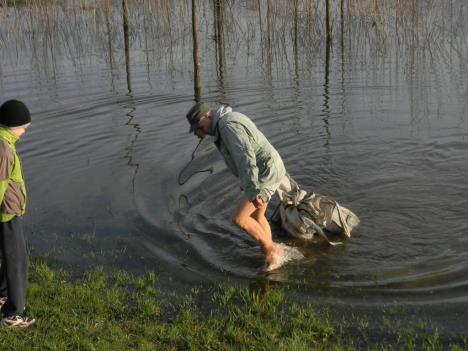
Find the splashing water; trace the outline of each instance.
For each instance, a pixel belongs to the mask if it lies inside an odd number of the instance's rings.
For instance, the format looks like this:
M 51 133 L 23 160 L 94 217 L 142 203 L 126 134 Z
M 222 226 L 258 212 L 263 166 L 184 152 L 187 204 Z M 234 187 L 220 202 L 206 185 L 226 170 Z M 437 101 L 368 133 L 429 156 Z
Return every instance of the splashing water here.
M 299 260 L 304 258 L 304 256 L 297 248 L 289 246 L 283 243 L 279 243 L 276 245 L 282 249 L 283 253 L 283 255 L 278 257 L 278 261 L 268 267 L 268 271 L 271 271 L 277 269 L 281 267 L 288 262 L 296 260 Z

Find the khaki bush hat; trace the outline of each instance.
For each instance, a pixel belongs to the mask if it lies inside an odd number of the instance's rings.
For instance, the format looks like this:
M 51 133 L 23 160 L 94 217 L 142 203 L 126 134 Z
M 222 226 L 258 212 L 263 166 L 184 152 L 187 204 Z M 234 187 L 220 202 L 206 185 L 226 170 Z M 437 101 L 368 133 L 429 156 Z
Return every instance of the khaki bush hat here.
M 210 107 L 208 103 L 201 101 L 202 102 L 197 102 L 188 112 L 186 116 L 187 119 L 190 125 L 190 128 L 189 133 L 193 132 L 197 129 L 199 121 L 203 118 L 208 111 L 210 111 Z

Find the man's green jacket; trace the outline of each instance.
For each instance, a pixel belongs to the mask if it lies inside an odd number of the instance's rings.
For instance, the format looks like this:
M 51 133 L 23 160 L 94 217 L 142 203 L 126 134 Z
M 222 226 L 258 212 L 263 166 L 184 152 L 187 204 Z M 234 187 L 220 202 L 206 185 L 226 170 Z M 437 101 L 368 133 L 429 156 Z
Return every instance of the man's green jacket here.
M 21 216 L 25 213 L 26 203 L 26 189 L 22 171 L 21 163 L 16 150 L 16 144 L 19 139 L 15 134 L 4 128 L 0 128 L 0 222 L 7 222 L 16 216 Z
M 225 160 L 227 166 L 235 176 L 240 178 L 240 183 L 248 199 L 252 201 L 259 195 L 264 199 L 269 198 L 265 189 L 270 189 L 278 185 L 286 174 L 286 171 L 282 160 L 279 154 L 276 150 L 248 117 L 238 112 L 233 112 L 231 107 L 227 106 L 222 106 L 213 111 L 212 128 L 215 140 L 215 144 Z

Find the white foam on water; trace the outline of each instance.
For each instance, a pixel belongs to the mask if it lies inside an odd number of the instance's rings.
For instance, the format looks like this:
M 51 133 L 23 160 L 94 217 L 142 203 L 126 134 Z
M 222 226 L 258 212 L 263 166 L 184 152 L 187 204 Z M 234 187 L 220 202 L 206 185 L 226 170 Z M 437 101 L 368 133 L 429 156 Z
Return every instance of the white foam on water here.
M 279 242 L 278 246 L 280 246 L 283 250 L 283 252 L 282 261 L 287 262 L 289 261 L 303 259 L 304 255 L 296 248 Z
M 278 243 L 277 245 L 283 250 L 283 255 L 279 257 L 277 262 L 273 265 L 275 266 L 270 267 L 269 271 L 279 268 L 288 262 L 296 260 L 304 259 L 304 255 L 296 248 L 287 245 L 282 243 Z

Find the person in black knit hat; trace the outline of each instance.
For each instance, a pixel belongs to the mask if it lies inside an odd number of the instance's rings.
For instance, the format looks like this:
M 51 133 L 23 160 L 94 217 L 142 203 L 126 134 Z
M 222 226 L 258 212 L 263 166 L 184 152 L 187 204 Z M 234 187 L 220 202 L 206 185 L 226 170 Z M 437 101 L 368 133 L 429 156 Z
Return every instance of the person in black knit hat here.
M 1 255 L 0 276 L 0 309 L 2 316 L 2 324 L 8 327 L 26 328 L 36 321 L 25 316 L 28 264 L 26 247 L 22 225 L 22 217 L 25 213 L 26 203 L 26 189 L 21 165 L 16 148 L 17 143 L 31 122 L 30 112 L 23 102 L 15 100 L 8 100 L 0 106 L 0 251 Z

